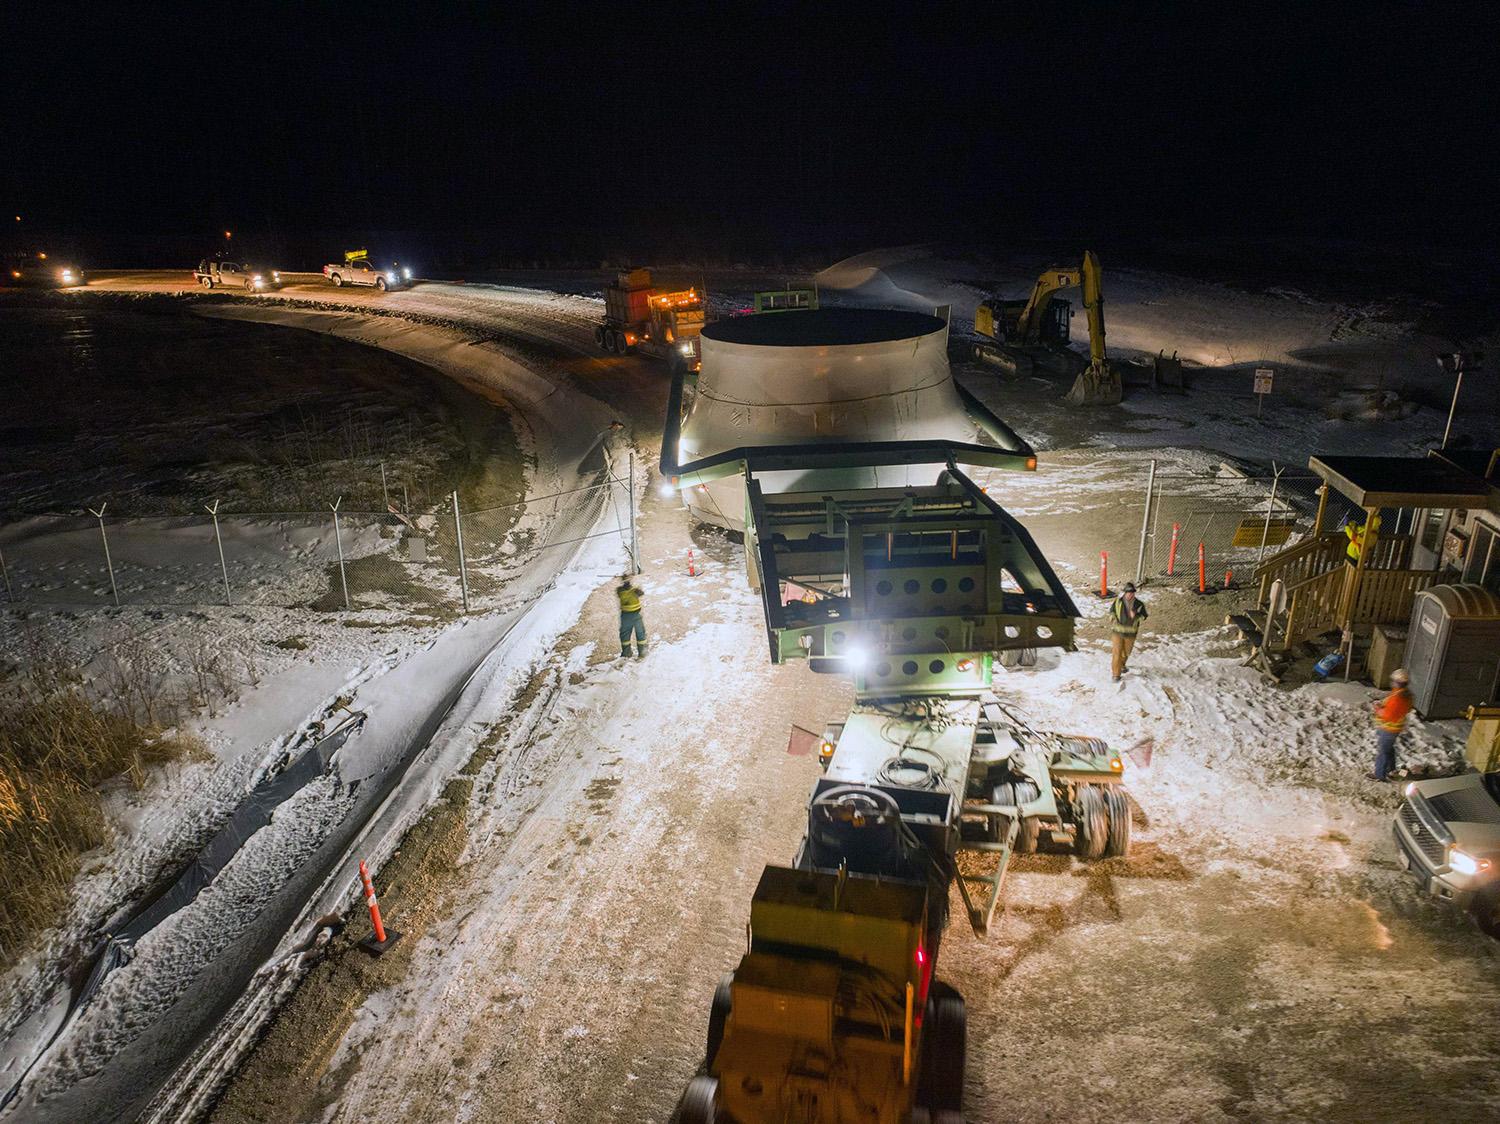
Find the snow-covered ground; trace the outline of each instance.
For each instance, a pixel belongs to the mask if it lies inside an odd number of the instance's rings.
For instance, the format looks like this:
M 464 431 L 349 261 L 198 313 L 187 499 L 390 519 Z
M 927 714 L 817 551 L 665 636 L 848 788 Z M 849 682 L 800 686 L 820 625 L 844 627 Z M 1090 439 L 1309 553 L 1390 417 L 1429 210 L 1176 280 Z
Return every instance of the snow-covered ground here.
M 309 939 L 316 920 L 346 896 L 350 874 L 347 849 L 363 837 L 376 858 L 389 830 L 433 795 L 419 784 L 401 783 L 388 805 L 383 803 L 431 734 L 421 726 L 465 680 L 471 669 L 524 619 L 537 598 L 556 600 L 558 575 L 568 571 L 585 535 L 603 535 L 583 547 L 613 553 L 605 569 L 619 568 L 621 515 L 606 489 L 584 494 L 532 521 L 536 550 L 503 566 L 503 611 L 452 626 L 408 625 L 398 613 L 361 613 L 360 630 L 276 611 L 209 609 L 193 612 L 199 626 L 220 627 L 248 649 L 293 635 L 301 647 L 278 648 L 256 668 L 264 689 L 244 690 L 236 703 L 202 728 L 215 759 L 181 767 L 113 811 L 121 844 L 90 858 L 67 922 L 5 980 L 3 1074 L 7 1088 L 35 1062 L 13 1109 L 32 1119 L 67 1120 L 133 1113 L 172 1070 L 184 1050 L 211 1041 L 213 1025 L 254 970 L 283 940 L 293 947 Z M 334 772 L 297 793 L 200 897 L 138 943 L 133 961 L 107 977 L 99 994 L 75 1012 L 60 1036 L 37 1060 L 69 1005 L 68 956 L 116 910 L 122 915 L 174 856 L 187 857 L 268 769 L 283 762 L 311 724 L 336 708 L 367 713 L 364 729 L 334 760 Z M 561 491 L 604 470 L 611 437 L 609 410 L 503 351 L 493 337 L 483 341 L 450 326 L 271 309 L 247 310 L 300 327 L 337 332 L 426 361 L 447 375 L 479 386 L 542 437 L 528 491 Z M 90 620 L 62 613 L 62 631 L 78 632 L 79 647 L 103 650 L 112 631 L 122 643 L 141 644 L 144 631 L 156 630 L 155 646 L 184 623 L 182 616 L 126 610 Z M 567 610 L 545 609 L 517 640 L 496 650 L 502 667 L 524 669 L 548 636 L 545 622 L 569 619 Z M 27 609 L 6 621 L 19 630 L 35 610 Z M 170 1014 L 185 1003 L 195 1012 L 192 1019 Z
M 1091 869 L 1041 856 L 1020 864 L 1002 923 L 986 942 L 954 928 L 940 967 L 970 1001 L 969 1119 L 1492 1118 L 1500 1109 L 1500 1018 L 1492 947 L 1453 916 L 1423 901 L 1395 866 L 1388 832 L 1394 794 L 1367 781 L 1369 687 L 1270 687 L 1241 667 L 1231 636 L 1206 621 L 1217 609 L 1164 589 L 1125 684 L 1111 684 L 1087 566 L 1103 527 L 1129 558 L 1140 514 L 1120 513 L 1151 455 L 1203 468 L 1219 453 L 1302 464 L 1310 452 L 1413 447 L 1433 408 L 1409 424 L 1339 420 L 1302 401 L 1274 402 L 1254 431 L 1213 413 L 1227 395 L 1201 388 L 1178 400 L 1136 394 L 1119 410 L 1066 415 L 1050 387 L 1023 391 L 976 367 L 958 373 L 1035 443 L 1068 452 L 1057 467 L 991 484 L 991 495 L 1026 517 L 1086 611 L 1081 650 L 1005 676 L 998 688 L 1039 724 L 1102 735 L 1121 748 L 1152 740 L 1155 760 L 1130 779 L 1139 808 L 1136 855 Z M 287 1005 L 215 1110 L 217 1120 L 356 1120 L 373 1105 L 417 1119 L 664 1120 L 699 1059 L 712 986 L 742 951 L 749 898 L 763 863 L 791 858 L 817 763 L 786 753 L 790 723 L 816 728 L 849 701 L 840 680 L 767 664 L 758 601 L 745 589 L 740 548 L 688 524 L 648 492 L 640 520 L 652 652 L 642 662 L 612 663 L 614 611 L 606 577 L 619 554 L 587 555 L 467 689 L 431 749 L 384 805 L 361 852 L 374 856 L 389 922 L 408 936 L 378 963 L 353 950 L 364 921 L 323 945 L 320 964 L 298 989 L 317 912 L 354 900 L 348 864 L 302 888 L 303 911 L 266 939 L 265 969 L 159 1106 L 161 1120 L 198 1111 L 277 1004 Z M 526 405 L 556 428 L 533 447 L 620 419 L 649 456 L 665 398 L 665 378 L 646 362 L 592 355 L 593 300 L 496 286 L 423 285 L 403 294 L 335 293 L 308 280 L 274 299 L 234 301 L 257 316 L 299 298 L 320 306 L 284 314 L 384 346 L 421 335 L 412 322 L 459 332 L 413 356 L 482 389 Z M 1105 265 L 1112 343 L 1150 353 L 1161 346 L 1213 365 L 1312 364 L 1364 380 L 1382 362 L 1432 364 L 1427 341 L 1287 293 L 1258 295 Z M 389 719 L 381 739 L 410 735 L 418 693 L 436 694 L 501 624 L 485 619 L 459 634 L 454 656 L 418 657 L 423 638 L 404 637 L 355 704 Z M 965 308 L 1012 280 L 902 264 L 920 253 L 841 263 L 842 299 Z M 287 674 L 260 717 L 274 738 L 274 710 L 324 703 L 346 680 Z M 1407 762 L 1450 761 L 1463 737 L 1458 723 L 1413 723 Z M 56 1051 L 29 1091 L 65 1086 L 84 1052 Z M 540 369 L 554 386 L 609 406 L 579 423 L 576 403 L 526 379 Z M 171 292 L 175 278 L 139 275 L 105 283 Z M 84 1027 L 92 1044 L 116 1034 L 99 1017 Z M 703 573 L 686 575 L 689 547 Z

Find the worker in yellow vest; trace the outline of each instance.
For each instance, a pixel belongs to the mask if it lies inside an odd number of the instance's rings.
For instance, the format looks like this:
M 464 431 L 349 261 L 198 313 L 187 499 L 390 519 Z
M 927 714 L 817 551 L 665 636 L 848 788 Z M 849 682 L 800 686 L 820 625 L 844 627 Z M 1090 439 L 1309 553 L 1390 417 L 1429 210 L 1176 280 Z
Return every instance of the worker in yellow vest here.
M 638 658 L 646 655 L 647 641 L 642 614 L 642 591 L 633 583 L 631 575 L 625 574 L 616 589 L 620 612 L 620 622 L 619 633 L 622 659 L 631 656 L 631 640 L 633 636 L 636 646 L 635 654 Z
M 1144 602 L 1137 597 L 1135 584 L 1127 581 L 1121 594 L 1113 603 L 1110 610 L 1112 641 L 1112 678 L 1116 683 L 1128 669 L 1127 664 L 1135 643 L 1141 624 L 1149 616 Z
M 1381 519 L 1378 511 L 1367 524 L 1356 524 L 1352 517 L 1346 522 L 1343 529 L 1348 541 L 1346 548 L 1346 562 L 1351 565 L 1356 565 L 1369 536 L 1378 533 L 1381 525 Z

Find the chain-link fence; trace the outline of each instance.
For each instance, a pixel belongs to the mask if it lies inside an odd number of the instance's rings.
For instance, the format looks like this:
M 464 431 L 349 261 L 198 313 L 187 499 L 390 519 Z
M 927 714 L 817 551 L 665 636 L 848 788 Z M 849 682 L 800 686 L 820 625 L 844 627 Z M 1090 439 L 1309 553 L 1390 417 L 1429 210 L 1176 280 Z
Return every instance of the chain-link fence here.
M 1207 587 L 1242 586 L 1254 580 L 1261 563 L 1311 532 L 1317 511 L 1319 479 L 1308 473 L 1279 470 L 1264 474 L 1251 473 L 1229 464 L 1219 464 L 1209 471 L 1192 472 L 1179 469 L 1152 470 L 1143 515 L 1137 576 L 1149 582 L 1197 585 L 1201 577 Z M 1333 493 L 1325 515 L 1325 528 L 1337 529 L 1349 513 L 1341 497 Z
M 407 614 L 436 615 L 497 607 L 541 593 L 566 559 L 561 549 L 600 536 L 617 536 L 634 558 L 634 494 L 630 480 L 601 469 L 586 485 L 473 512 L 463 509 L 457 491 L 427 510 L 348 510 L 336 499 L 322 511 L 234 512 L 212 502 L 194 516 L 133 515 L 104 505 L 86 515 L 31 515 L 0 523 L 0 596 L 9 602 L 59 606 L 137 606 L 266 605 L 323 611 L 388 610 Z M 558 566 L 545 565 L 546 556 L 556 553 Z

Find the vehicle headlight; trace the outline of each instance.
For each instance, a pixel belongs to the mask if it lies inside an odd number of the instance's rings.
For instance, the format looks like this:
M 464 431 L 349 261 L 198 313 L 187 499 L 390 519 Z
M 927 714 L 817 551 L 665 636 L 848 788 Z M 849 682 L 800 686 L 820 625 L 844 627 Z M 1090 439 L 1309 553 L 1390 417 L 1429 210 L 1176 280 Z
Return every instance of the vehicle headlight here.
M 273 271 L 273 277 L 276 281 L 280 281 L 280 275 L 279 271 Z
M 387 279 L 390 281 L 397 281 L 397 276 L 395 272 L 391 271 L 386 274 Z
M 262 275 L 256 274 L 258 275 L 253 275 L 253 279 L 256 283 L 263 281 Z
M 1489 868 L 1491 864 L 1487 859 L 1475 858 L 1457 847 L 1453 847 L 1450 852 L 1448 861 L 1451 868 L 1458 873 L 1466 875 L 1473 875 Z
M 406 279 L 410 279 L 412 275 L 410 268 L 403 269 L 403 274 Z
M 689 341 L 685 341 L 679 344 L 679 350 L 685 354 L 691 354 L 693 350 L 693 344 Z
M 1404 788 L 1404 795 L 1409 798 L 1417 792 L 1417 786 L 1415 781 L 1411 781 L 1406 784 Z
M 73 281 L 74 277 L 73 271 L 69 269 L 64 269 L 60 271 L 60 277 L 63 282 L 70 283 Z

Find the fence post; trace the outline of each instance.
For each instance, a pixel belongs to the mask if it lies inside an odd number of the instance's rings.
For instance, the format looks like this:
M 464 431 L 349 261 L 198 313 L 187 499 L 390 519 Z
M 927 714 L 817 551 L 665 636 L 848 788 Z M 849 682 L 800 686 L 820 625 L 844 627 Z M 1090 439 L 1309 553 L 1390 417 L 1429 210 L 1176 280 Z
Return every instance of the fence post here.
M 1138 585 L 1143 582 L 1145 574 L 1145 554 L 1154 488 L 1154 483 L 1157 461 L 1153 458 L 1150 462 L 1148 477 L 1148 483 L 1145 508 L 1143 515 L 1140 536 L 1137 571 L 1135 581 Z
M 455 488 L 451 495 L 455 524 L 462 597 L 462 610 L 466 615 L 469 611 L 469 592 L 466 571 L 466 562 L 458 493 Z
M 217 518 L 217 510 L 220 502 L 216 497 L 211 507 L 205 505 L 213 520 L 213 525 L 226 599 L 226 604 L 233 604 L 227 576 L 227 569 L 219 524 Z
M 335 529 L 336 546 L 344 603 L 347 612 L 351 608 L 346 576 L 345 563 L 341 541 L 341 530 L 338 510 L 343 497 L 339 497 L 331 506 Z
M 627 480 L 630 540 L 630 553 L 633 573 L 639 574 L 641 570 L 638 559 L 638 547 L 636 525 L 636 515 L 634 503 L 634 473 L 635 459 L 633 443 L 629 452 Z
M 384 461 L 380 462 L 380 469 L 382 481 L 382 487 L 386 511 L 391 510 L 390 497 Z
M 112 597 L 116 606 L 120 604 L 116 582 L 104 524 L 104 514 L 107 508 L 107 501 L 97 510 L 87 509 L 98 519 L 106 562 L 111 584 Z
M 8 576 L 8 571 L 4 559 L 3 550 L 0 550 L 0 578 L 2 578 L 5 586 L 7 602 L 15 600 Z
M 1273 482 L 1270 497 L 1257 563 L 1257 570 L 1263 561 L 1268 539 L 1269 526 L 1274 509 L 1279 483 L 1279 479 L 1283 469 L 1278 468 L 1273 460 Z

